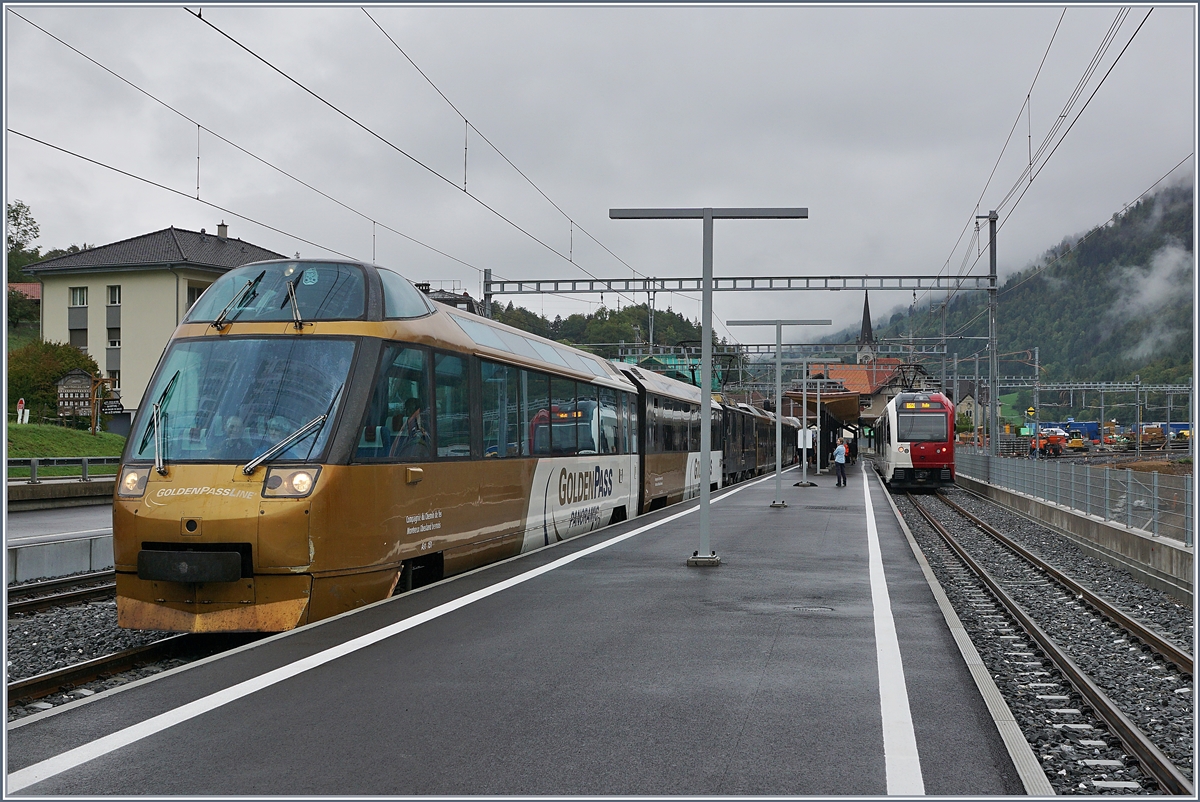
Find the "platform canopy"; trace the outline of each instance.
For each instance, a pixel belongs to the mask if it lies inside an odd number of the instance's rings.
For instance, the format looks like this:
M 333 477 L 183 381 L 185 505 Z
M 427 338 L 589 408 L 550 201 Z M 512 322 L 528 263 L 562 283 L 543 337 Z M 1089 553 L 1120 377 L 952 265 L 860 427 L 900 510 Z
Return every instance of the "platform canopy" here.
M 821 408 L 830 416 L 844 424 L 857 425 L 860 413 L 860 394 L 855 392 L 821 393 L 820 402 Z M 804 393 L 800 390 L 789 390 L 784 393 L 785 398 L 789 399 L 802 406 L 804 402 Z M 810 416 L 815 416 L 817 409 L 817 399 L 815 391 L 810 390 L 808 394 L 808 410 Z

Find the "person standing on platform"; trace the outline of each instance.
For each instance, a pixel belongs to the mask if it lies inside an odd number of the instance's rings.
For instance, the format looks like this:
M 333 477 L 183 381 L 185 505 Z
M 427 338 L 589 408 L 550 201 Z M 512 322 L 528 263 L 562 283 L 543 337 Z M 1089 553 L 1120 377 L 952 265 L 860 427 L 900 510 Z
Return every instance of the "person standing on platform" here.
M 848 448 L 851 466 L 852 465 L 856 464 L 858 451 L 857 442 L 857 438 L 849 440 Z
M 847 449 L 843 438 L 839 438 L 833 455 L 836 469 L 837 482 L 835 486 L 840 487 L 846 486 L 846 477 L 845 468 Z

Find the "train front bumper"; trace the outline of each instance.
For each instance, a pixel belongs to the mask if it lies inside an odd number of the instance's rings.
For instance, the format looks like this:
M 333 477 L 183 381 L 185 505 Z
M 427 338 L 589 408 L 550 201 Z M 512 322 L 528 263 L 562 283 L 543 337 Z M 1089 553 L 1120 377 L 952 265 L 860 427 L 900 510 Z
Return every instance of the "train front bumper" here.
M 118 625 L 124 628 L 196 633 L 213 632 L 278 632 L 292 629 L 308 622 L 312 577 L 307 574 L 285 575 L 257 575 L 232 582 L 177 582 L 140 579 L 135 573 L 118 572 L 116 577 Z

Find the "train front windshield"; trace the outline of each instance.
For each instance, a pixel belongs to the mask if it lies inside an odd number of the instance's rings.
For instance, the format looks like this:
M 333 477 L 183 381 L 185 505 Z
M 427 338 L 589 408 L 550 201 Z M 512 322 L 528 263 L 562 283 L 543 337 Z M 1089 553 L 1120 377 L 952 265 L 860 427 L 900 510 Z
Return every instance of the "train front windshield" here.
M 356 345 L 350 339 L 294 338 L 230 338 L 175 341 L 170 347 L 139 414 L 139 426 L 130 441 L 128 459 L 155 459 L 156 449 L 152 404 L 159 404 L 159 446 L 163 460 L 248 463 L 321 415 L 329 415 L 323 424 L 287 448 L 277 459 L 311 460 L 320 457 L 345 394 L 342 389 L 348 377 Z
M 947 440 L 947 413 L 914 413 L 898 412 L 897 442 L 911 442 L 932 441 L 943 442 Z

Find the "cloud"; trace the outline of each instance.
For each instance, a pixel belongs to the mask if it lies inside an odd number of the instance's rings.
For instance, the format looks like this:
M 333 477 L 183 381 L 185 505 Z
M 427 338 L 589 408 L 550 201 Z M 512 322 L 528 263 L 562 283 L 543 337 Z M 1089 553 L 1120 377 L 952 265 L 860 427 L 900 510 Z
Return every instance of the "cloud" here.
M 1130 360 L 1143 360 L 1149 358 L 1187 331 L 1177 326 L 1172 326 L 1161 313 L 1171 305 L 1191 295 L 1194 269 L 1194 255 L 1176 244 L 1170 244 L 1155 252 L 1147 266 L 1124 267 L 1115 270 L 1110 282 L 1113 289 L 1114 301 L 1104 319 L 1100 336 L 1104 340 L 1124 324 L 1136 319 L 1150 318 L 1149 328 L 1121 353 Z

